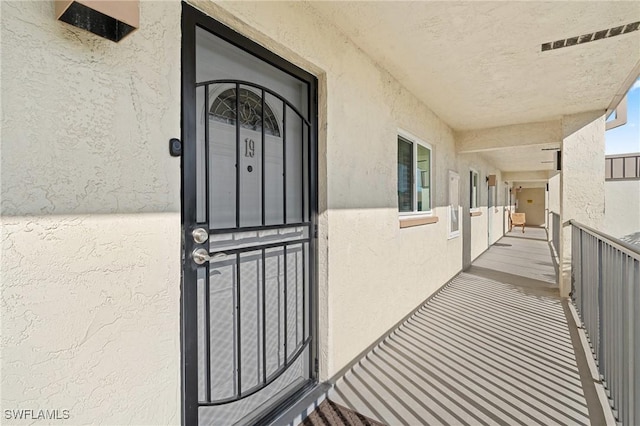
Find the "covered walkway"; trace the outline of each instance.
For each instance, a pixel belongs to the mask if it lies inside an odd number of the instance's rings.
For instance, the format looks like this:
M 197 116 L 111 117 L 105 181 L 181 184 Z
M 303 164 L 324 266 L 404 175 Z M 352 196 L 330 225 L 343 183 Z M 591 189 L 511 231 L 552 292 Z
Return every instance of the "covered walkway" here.
M 573 347 L 579 343 L 573 322 L 567 320 L 567 305 L 559 297 L 551 255 L 544 230 L 528 228 L 525 234 L 515 230 L 503 238 L 475 261 L 470 269 L 459 275 L 341 378 L 328 395 L 331 401 L 386 424 L 474 425 L 483 424 L 527 425 L 576 424 L 603 424 L 602 412 L 589 379 L 583 351 Z

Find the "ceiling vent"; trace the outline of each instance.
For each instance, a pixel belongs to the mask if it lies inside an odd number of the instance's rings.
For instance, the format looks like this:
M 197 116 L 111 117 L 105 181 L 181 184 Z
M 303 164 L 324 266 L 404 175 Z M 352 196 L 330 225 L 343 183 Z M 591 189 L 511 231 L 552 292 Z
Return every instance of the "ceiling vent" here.
M 578 36 L 541 44 L 541 51 L 547 51 L 586 43 L 602 39 L 616 36 L 639 30 L 640 28 L 640 21 L 612 28 Z

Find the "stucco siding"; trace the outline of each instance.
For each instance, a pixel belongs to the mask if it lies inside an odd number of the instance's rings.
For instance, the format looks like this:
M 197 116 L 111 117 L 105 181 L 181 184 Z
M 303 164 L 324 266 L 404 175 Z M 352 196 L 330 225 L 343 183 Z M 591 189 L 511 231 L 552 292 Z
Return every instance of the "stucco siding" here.
M 462 179 L 467 172 L 461 168 L 456 155 L 453 131 L 429 109 L 329 23 L 318 20 L 316 11 L 308 4 L 280 2 L 219 2 L 193 1 L 195 6 L 319 77 L 321 96 L 319 108 L 320 146 L 320 181 L 327 186 L 320 191 L 320 223 L 325 225 L 319 236 L 321 378 L 329 378 L 461 269 L 461 237 L 447 240 L 446 214 L 448 170 L 458 171 Z M 436 224 L 400 229 L 397 207 L 397 135 L 399 129 L 409 132 L 433 147 L 433 202 L 440 221 Z
M 471 217 L 471 260 L 474 260 L 488 248 L 488 208 L 484 206 L 477 209 L 482 215 Z
M 549 187 L 548 196 L 548 207 L 549 211 L 554 212 L 559 214 L 560 212 L 561 201 L 560 200 L 560 175 L 559 173 L 549 179 L 548 183 Z
M 601 229 L 604 217 L 605 207 L 605 162 L 603 161 L 605 152 L 605 122 L 602 110 L 564 117 L 563 120 L 563 131 L 564 137 L 562 145 L 561 200 L 562 209 L 561 216 L 562 223 L 573 220 L 596 229 Z M 560 281 L 560 288 L 561 296 L 568 296 L 570 290 L 571 252 L 571 234 L 569 226 L 564 226 L 562 232 L 561 241 L 562 263 L 562 273 Z
M 490 244 L 493 244 L 499 240 L 504 234 L 504 214 L 505 206 L 497 206 L 489 209 L 488 213 L 490 216 L 492 222 L 492 226 L 489 240 Z
M 2 241 L 1 278 L 2 299 L 2 395 L 3 423 L 11 424 L 4 410 L 34 409 L 69 410 L 69 424 L 178 424 L 180 420 L 180 180 L 179 159 L 168 156 L 168 138 L 180 136 L 180 4 L 176 2 L 141 2 L 141 29 L 117 44 L 54 20 L 54 2 L 1 2 L 2 105 L 1 176 Z
M 479 153 L 472 154 L 462 154 L 458 156 L 458 166 L 461 176 L 461 190 L 460 194 L 462 203 L 465 207 L 467 217 L 463 217 L 463 223 L 469 229 L 463 229 L 464 238 L 468 238 L 466 260 L 469 264 L 488 248 L 490 243 L 492 244 L 503 235 L 502 227 L 503 193 L 504 189 L 502 181 L 502 173 L 497 169 Z M 470 170 L 478 172 L 479 184 L 478 188 L 479 194 L 479 206 L 475 209 L 470 208 Z M 496 175 L 497 187 L 491 190 L 496 193 L 491 202 L 493 207 L 489 208 L 489 189 L 486 178 L 490 175 Z M 469 216 L 471 211 L 480 212 L 480 216 Z M 488 229 L 490 221 L 492 228 Z
M 180 161 L 168 155 L 168 139 L 180 136 L 180 2 L 141 2 L 140 29 L 117 44 L 55 21 L 52 2 L 2 2 L 2 153 L 1 164 L 2 248 L 2 408 L 69 408 L 74 423 L 145 424 L 175 424 L 180 422 Z M 479 155 L 457 156 L 453 130 L 337 29 L 319 19 L 311 5 L 291 2 L 191 2 L 204 11 L 319 78 L 319 310 L 320 380 L 330 377 L 462 269 L 463 236 L 447 239 L 448 170 L 459 172 L 461 205 L 468 203 L 468 167 L 481 172 L 481 216 L 471 218 L 470 241 L 473 260 L 488 247 L 488 220 L 493 220 L 493 232 L 500 230 L 497 213 L 488 214 L 485 175 L 499 173 Z M 439 218 L 438 223 L 400 229 L 397 193 L 397 134 L 401 128 L 433 146 L 433 214 Z
M 178 424 L 180 420 L 179 315 L 179 273 L 172 259 L 179 258 L 179 215 L 172 213 L 4 217 L 2 223 L 2 396 L 3 424 L 15 424 L 5 416 L 5 410 L 36 409 L 69 410 L 69 424 Z

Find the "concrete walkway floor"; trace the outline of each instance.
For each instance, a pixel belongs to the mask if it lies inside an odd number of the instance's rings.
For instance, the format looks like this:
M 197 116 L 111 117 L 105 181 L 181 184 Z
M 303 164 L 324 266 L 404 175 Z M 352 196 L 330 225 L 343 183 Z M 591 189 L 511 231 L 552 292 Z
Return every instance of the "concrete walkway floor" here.
M 329 394 L 330 400 L 380 422 L 390 425 L 477 425 L 481 424 L 532 425 L 602 424 L 604 418 L 589 376 L 582 350 L 574 351 L 574 344 L 579 345 L 575 324 L 567 321 L 567 302 L 559 298 L 551 255 L 544 230 L 527 228 L 525 235 L 515 229 L 476 260 L 471 268 L 458 276 L 337 381 Z

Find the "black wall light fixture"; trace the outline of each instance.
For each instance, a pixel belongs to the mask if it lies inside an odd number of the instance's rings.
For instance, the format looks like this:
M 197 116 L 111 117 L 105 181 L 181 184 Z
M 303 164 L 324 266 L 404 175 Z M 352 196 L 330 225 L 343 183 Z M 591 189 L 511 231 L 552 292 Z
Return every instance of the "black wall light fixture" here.
M 56 19 L 91 32 L 97 35 L 115 42 L 118 42 L 134 31 L 139 27 L 139 0 L 116 0 L 112 1 L 96 0 L 55 0 L 55 7 Z

